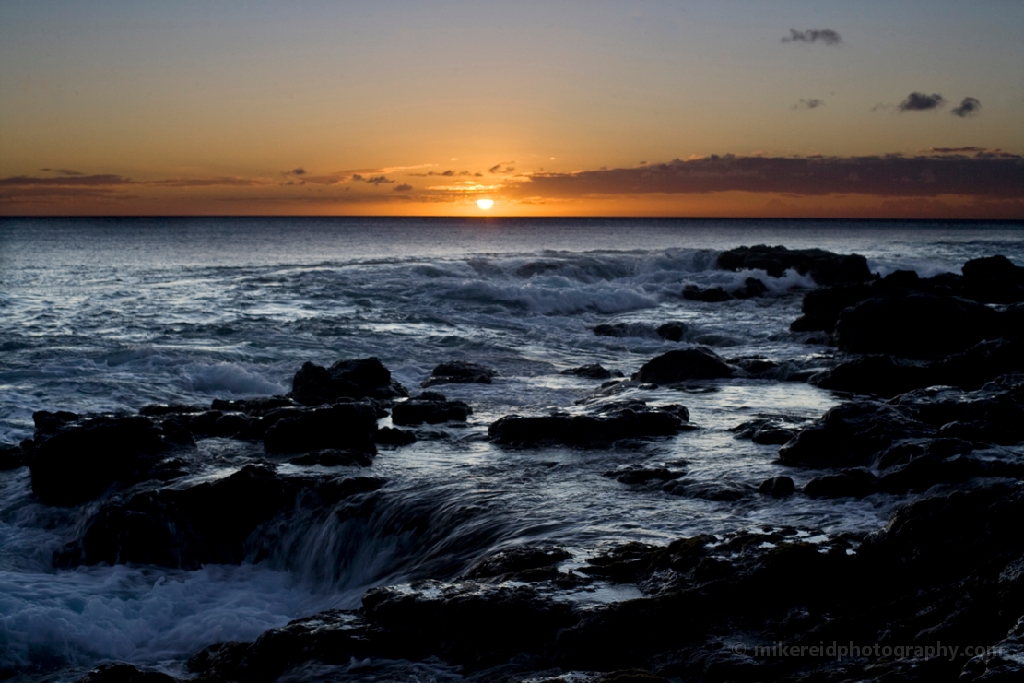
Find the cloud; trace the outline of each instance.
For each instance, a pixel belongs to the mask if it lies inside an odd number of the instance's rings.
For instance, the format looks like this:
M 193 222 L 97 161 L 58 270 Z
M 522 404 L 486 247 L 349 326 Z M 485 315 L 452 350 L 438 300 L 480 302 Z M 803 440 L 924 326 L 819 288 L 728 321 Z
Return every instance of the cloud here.
M 951 114 L 964 118 L 975 115 L 980 111 L 981 107 L 980 101 L 972 97 L 965 97 L 958 106 L 951 111 Z
M 470 177 L 474 176 L 481 177 L 482 173 L 474 173 L 470 171 L 460 171 L 446 170 L 441 172 L 435 171 L 431 171 L 423 173 L 408 173 L 409 176 L 425 177 L 436 176 L 448 177 L 461 176 L 466 176 Z
M 403 183 L 395 186 L 393 189 L 396 192 L 408 192 L 413 190 L 413 186 Z
M 502 161 L 488 169 L 488 173 L 494 174 L 501 173 L 509 173 L 514 172 L 515 168 L 513 167 L 514 161 Z
M 1018 197 L 1024 184 L 1024 158 L 1017 155 L 992 156 L 988 151 L 971 158 L 960 156 L 888 156 L 802 158 L 713 156 L 701 159 L 679 160 L 644 167 L 561 173 L 537 173 L 508 190 L 529 196 L 576 197 L 600 195 L 679 194 L 701 194 L 730 191 L 803 195 L 862 195 L 899 196 L 974 195 L 996 197 Z
M 57 169 L 43 168 L 40 172 L 48 172 L 57 173 L 66 176 L 81 176 L 85 174 L 79 171 L 64 169 Z
M 793 109 L 815 109 L 824 106 L 825 102 L 823 100 L 811 98 L 813 99 L 800 99 L 793 107 Z
M 75 175 L 66 177 L 50 178 L 44 178 L 32 176 L 14 176 L 0 179 L 0 186 L 107 186 L 132 184 L 131 180 L 118 175 L 110 174 L 97 174 L 93 175 Z
M 131 184 L 150 186 L 175 187 L 200 187 L 223 186 L 256 186 L 268 184 L 258 179 L 246 178 L 242 178 L 231 176 L 225 177 L 221 177 L 201 178 L 174 178 L 135 182 Z
M 965 154 L 983 152 L 987 151 L 986 148 L 974 146 L 965 146 L 963 147 L 933 147 L 927 150 L 922 150 L 923 153 L 940 154 Z
M 795 29 L 790 29 L 790 36 L 782 38 L 782 43 L 802 42 L 813 43 L 819 41 L 827 45 L 837 46 L 843 41 L 839 33 L 831 29 L 809 29 L 805 31 L 799 31 Z
M 934 110 L 944 105 L 946 101 L 940 94 L 934 93 L 930 95 L 915 91 L 906 97 L 897 107 L 900 112 L 911 111 L 929 111 Z
M 382 175 L 380 176 L 374 176 L 367 179 L 364 182 L 375 185 L 386 184 L 393 184 L 395 181 L 389 179 Z
M 455 184 L 449 185 L 431 186 L 426 189 L 433 191 L 454 193 L 492 192 L 503 188 L 501 184 L 488 185 L 469 181 L 460 181 Z
M 299 167 L 290 171 L 286 171 L 285 174 L 295 175 L 298 176 L 305 175 L 308 173 L 303 167 Z
M 25 188 L 32 187 L 44 187 L 65 188 L 78 187 L 111 188 L 125 186 L 177 187 L 248 186 L 258 186 L 267 184 L 267 182 L 259 179 L 232 177 L 190 178 L 172 178 L 142 181 L 137 181 L 115 174 L 97 174 L 93 175 L 78 175 L 47 178 L 32 176 L 14 176 L 0 179 L 0 186 Z

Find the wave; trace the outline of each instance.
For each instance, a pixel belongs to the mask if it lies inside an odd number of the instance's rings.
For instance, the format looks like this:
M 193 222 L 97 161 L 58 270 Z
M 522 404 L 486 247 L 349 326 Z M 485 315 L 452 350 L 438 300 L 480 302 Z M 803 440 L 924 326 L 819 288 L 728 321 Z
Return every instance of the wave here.
M 257 372 L 231 362 L 220 362 L 215 364 L 187 368 L 183 370 L 189 389 L 194 392 L 217 395 L 223 393 L 253 395 L 284 394 L 289 390 L 282 384 L 270 381 Z

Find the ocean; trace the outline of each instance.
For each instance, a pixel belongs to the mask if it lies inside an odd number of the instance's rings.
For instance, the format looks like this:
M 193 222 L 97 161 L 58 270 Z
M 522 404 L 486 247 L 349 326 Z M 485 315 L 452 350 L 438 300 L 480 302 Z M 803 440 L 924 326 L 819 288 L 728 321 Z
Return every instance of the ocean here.
M 330 474 L 350 470 L 387 481 L 377 507 L 355 518 L 295 514 L 285 528 L 257 530 L 244 563 L 183 570 L 133 564 L 54 570 L 51 555 L 77 536 L 97 510 L 96 502 L 68 508 L 42 505 L 31 492 L 28 467 L 0 472 L 0 670 L 23 680 L 74 680 L 95 663 L 116 659 L 180 674 L 188 657 L 213 642 L 254 639 L 266 630 L 328 608 L 355 608 L 368 588 L 428 579 L 448 580 L 494 549 L 541 544 L 564 547 L 578 565 L 604 548 L 631 541 L 662 545 L 682 536 L 792 527 L 808 538 L 877 530 L 902 498 L 878 493 L 859 500 L 772 499 L 753 493 L 764 478 L 786 474 L 802 485 L 814 472 L 774 464 L 778 447 L 736 438 L 735 427 L 754 418 L 774 418 L 799 427 L 841 401 L 838 395 L 798 379 L 834 365 L 841 355 L 818 335 L 788 330 L 814 280 L 788 270 L 783 277 L 715 269 L 717 254 L 742 245 L 766 244 L 863 254 L 873 272 L 957 273 L 967 259 L 1000 253 L 1024 265 L 1024 224 L 995 222 L 569 219 L 209 218 L 0 219 L 0 444 L 31 438 L 35 410 L 134 413 L 148 404 L 193 404 L 287 393 L 297 369 L 308 360 L 327 367 L 339 359 L 377 357 L 413 394 L 441 361 L 469 360 L 498 371 L 491 384 L 448 384 L 431 388 L 474 408 L 467 424 L 435 425 L 429 438 L 402 447 L 384 447 L 368 467 L 278 464 L 279 472 Z M 609 398 L 594 394 L 601 382 L 560 372 L 593 362 L 628 375 L 656 355 L 689 344 L 707 346 L 726 359 L 765 358 L 781 368 L 772 379 L 737 378 L 630 392 L 650 405 L 685 404 L 697 429 L 668 438 L 604 449 L 506 449 L 488 440 L 486 427 L 504 415 L 575 411 Z M 213 437 L 199 441 L 193 480 L 216 480 L 266 457 L 260 444 Z M 685 473 L 675 489 L 633 487 L 605 474 L 637 463 Z M 714 303 L 682 298 L 685 286 L 739 288 L 752 276 L 767 285 L 765 296 Z M 633 586 L 567 589 L 562 599 L 579 603 L 615 602 L 639 595 Z M 660 338 L 655 329 L 666 321 L 686 324 L 680 342 Z M 626 336 L 596 336 L 592 328 L 603 323 L 631 323 Z

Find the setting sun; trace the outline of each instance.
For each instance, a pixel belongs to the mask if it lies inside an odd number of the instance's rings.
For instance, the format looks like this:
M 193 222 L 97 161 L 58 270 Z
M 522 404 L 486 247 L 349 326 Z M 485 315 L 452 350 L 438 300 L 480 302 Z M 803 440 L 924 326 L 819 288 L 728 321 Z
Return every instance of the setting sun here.
M 494 205 L 494 201 L 490 199 L 479 199 L 475 202 L 479 208 L 483 210 L 488 210 Z

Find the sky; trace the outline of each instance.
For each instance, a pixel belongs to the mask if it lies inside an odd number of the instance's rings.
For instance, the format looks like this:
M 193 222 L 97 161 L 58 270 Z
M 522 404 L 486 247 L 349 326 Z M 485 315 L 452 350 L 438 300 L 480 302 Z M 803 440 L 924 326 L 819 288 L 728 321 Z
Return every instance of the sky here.
M 1024 3 L 1019 0 L 835 1 L 666 1 L 356 2 L 76 2 L 3 0 L 0 4 L 0 215 L 398 215 L 1024 218 Z

